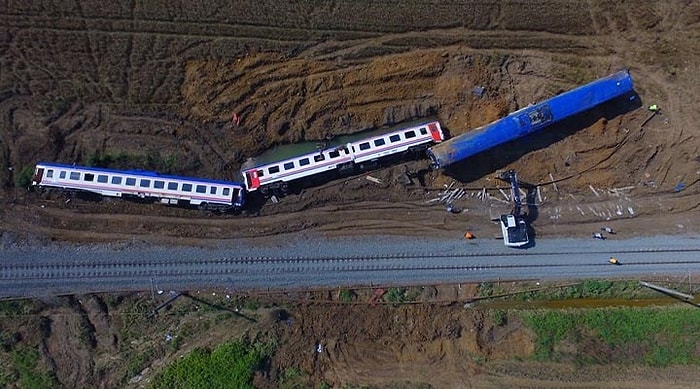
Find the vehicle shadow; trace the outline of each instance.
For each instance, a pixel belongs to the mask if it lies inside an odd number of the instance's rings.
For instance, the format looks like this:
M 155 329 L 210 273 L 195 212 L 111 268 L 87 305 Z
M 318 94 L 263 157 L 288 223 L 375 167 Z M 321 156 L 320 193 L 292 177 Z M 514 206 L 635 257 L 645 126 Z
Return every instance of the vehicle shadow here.
M 525 249 L 537 246 L 536 245 L 536 231 L 532 225 L 537 219 L 539 215 L 536 200 L 536 192 L 537 188 L 536 185 L 526 182 L 520 180 L 520 187 L 526 189 L 526 199 L 527 213 L 525 216 L 526 223 L 527 223 L 529 240 L 528 244 L 522 247 Z

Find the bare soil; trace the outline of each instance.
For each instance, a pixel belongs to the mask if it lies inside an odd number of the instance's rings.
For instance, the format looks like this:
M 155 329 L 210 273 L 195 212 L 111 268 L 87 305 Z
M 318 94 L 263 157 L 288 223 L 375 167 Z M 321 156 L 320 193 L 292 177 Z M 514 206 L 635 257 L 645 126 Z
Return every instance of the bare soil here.
M 5 2 L 0 10 L 4 28 L 0 32 L 0 227 L 2 243 L 41 244 L 49 240 L 70 243 L 132 241 L 166 244 L 201 245 L 228 240 L 278 237 L 286 232 L 311 231 L 331 236 L 391 234 L 409 236 L 459 237 L 468 229 L 490 239 L 499 231 L 488 219 L 508 209 L 492 176 L 499 170 L 515 168 L 523 180 L 540 185 L 534 226 L 537 236 L 587 236 L 604 222 L 620 230 L 620 237 L 674 233 L 697 233 L 700 229 L 700 143 L 696 129 L 700 114 L 695 105 L 700 96 L 700 4 L 693 2 L 594 1 L 575 3 L 561 0 L 464 4 L 457 2 L 378 3 L 374 2 L 323 3 L 260 1 L 217 2 L 77 3 L 58 0 L 48 3 Z M 452 135 L 463 133 L 514 110 L 624 68 L 630 68 L 641 107 L 632 110 L 603 106 L 534 136 L 498 147 L 442 172 L 429 172 L 425 160 L 405 162 L 368 173 L 383 181 L 378 185 L 361 175 L 308 188 L 275 204 L 263 203 L 258 215 L 221 215 L 115 200 L 89 201 L 53 196 L 46 198 L 13 186 L 23 171 L 41 160 L 80 164 L 112 157 L 112 167 L 155 169 L 165 173 L 238 180 L 240 164 L 277 145 L 319 139 L 426 118 L 438 118 Z M 483 342 L 484 320 L 458 307 L 410 306 L 392 310 L 361 306 L 331 310 L 313 305 L 296 307 L 297 327 L 277 329 L 285 342 L 270 371 L 291 367 L 292 356 L 313 352 L 308 340 L 342 328 L 346 341 L 329 341 L 324 359 L 298 362 L 318 381 L 388 387 L 400 382 L 431 383 L 436 387 L 483 386 L 590 386 L 589 376 L 611 381 L 607 387 L 683 387 L 684 381 L 651 379 L 675 376 L 648 372 L 570 371 L 571 367 L 513 362 L 512 357 L 529 356 L 533 342 L 520 329 L 490 342 Z M 109 353 L 120 342 L 113 323 L 93 304 L 82 302 L 83 317 L 95 327 L 93 345 L 84 350 L 72 316 L 61 316 L 61 307 L 50 308 L 51 336 L 45 330 L 42 359 L 66 386 L 113 386 Z M 443 193 L 446 186 L 465 188 L 467 196 L 455 203 L 465 211 L 452 216 L 438 202 L 426 203 Z M 484 366 L 461 362 L 473 355 L 503 361 Z M 418 172 L 421 179 L 407 186 L 403 177 L 406 168 Z M 662 114 L 651 117 L 645 105 L 660 105 Z M 391 320 L 402 324 L 404 330 L 392 332 Z M 486 88 L 482 98 L 472 93 L 474 87 Z M 486 187 L 491 198 L 476 197 Z M 436 376 L 436 367 L 450 367 Z

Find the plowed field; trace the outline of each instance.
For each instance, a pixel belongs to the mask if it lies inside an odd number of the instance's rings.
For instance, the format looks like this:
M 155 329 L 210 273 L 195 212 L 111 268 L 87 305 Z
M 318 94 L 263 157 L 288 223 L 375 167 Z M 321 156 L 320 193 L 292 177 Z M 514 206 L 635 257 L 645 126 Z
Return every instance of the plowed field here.
M 541 185 L 534 228 L 538 235 L 588 236 L 604 222 L 620 230 L 620 237 L 662 233 L 697 233 L 700 229 L 700 141 L 697 127 L 700 122 L 700 3 L 677 0 L 652 3 L 636 0 L 623 2 L 554 0 L 473 2 L 469 1 L 356 1 L 348 2 L 246 1 L 152 1 L 117 2 L 60 0 L 33 2 L 7 0 L 0 4 L 0 180 L 0 234 L 4 243 L 145 241 L 155 243 L 196 245 L 307 230 L 333 235 L 382 234 L 461 237 L 467 228 L 489 238 L 499 232 L 489 217 L 508 210 L 492 176 L 499 170 L 515 168 L 522 180 Z M 642 107 L 613 115 L 603 108 L 531 137 L 508 144 L 460 163 L 448 172 L 428 172 L 426 160 L 410 161 L 371 172 L 381 185 L 360 176 L 324 184 L 260 207 L 259 215 L 210 215 L 195 211 L 109 200 L 98 202 L 52 196 L 47 199 L 15 185 L 38 160 L 72 163 L 104 163 L 117 168 L 141 168 L 182 175 L 237 180 L 243 162 L 281 144 L 311 141 L 428 118 L 438 118 L 451 135 L 461 134 L 527 105 L 622 69 L 630 68 Z M 391 381 L 377 371 L 352 382 L 353 370 L 343 370 L 348 358 L 363 361 L 363 369 L 400 359 L 411 365 L 411 347 L 381 348 L 372 338 L 350 348 L 340 345 L 325 378 L 338 385 L 355 382 L 386 385 Z M 446 188 L 464 188 L 466 196 L 454 204 L 465 210 L 459 215 L 447 214 L 439 202 L 428 203 Z M 454 362 L 460 342 L 441 335 L 438 354 Z M 460 387 L 460 369 L 450 369 L 440 380 L 440 387 Z M 408 185 L 403 177 L 406 169 L 419 172 L 420 180 Z M 330 329 L 336 319 L 310 309 Z M 648 104 L 658 104 L 662 114 L 649 118 Z M 515 380 L 512 385 L 541 386 L 538 382 Z M 490 200 L 476 195 L 489 187 Z M 472 92 L 475 87 L 485 88 L 482 97 Z M 364 349 L 375 356 L 361 356 Z

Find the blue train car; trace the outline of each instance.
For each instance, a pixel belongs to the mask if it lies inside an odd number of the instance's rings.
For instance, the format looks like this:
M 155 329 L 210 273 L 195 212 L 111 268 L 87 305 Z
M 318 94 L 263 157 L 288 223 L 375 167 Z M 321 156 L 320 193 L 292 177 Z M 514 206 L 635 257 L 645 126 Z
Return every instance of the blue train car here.
M 489 124 L 431 147 L 427 151 L 433 169 L 442 168 L 499 145 L 538 131 L 547 126 L 592 108 L 605 102 L 633 91 L 633 83 L 628 70 L 624 70 L 561 94 L 537 104 L 523 108 Z

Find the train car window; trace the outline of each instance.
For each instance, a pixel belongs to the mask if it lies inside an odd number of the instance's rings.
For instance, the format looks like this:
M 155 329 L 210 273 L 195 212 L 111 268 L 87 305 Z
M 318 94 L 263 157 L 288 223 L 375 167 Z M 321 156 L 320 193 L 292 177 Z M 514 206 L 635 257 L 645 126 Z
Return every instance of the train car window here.
M 400 135 L 396 134 L 391 136 L 390 136 L 389 140 L 393 143 L 400 141 Z
M 314 161 L 316 162 L 320 162 L 324 160 L 325 160 L 325 156 L 322 154 L 318 154 L 320 155 L 315 155 L 314 157 Z
M 154 188 L 157 189 L 163 189 L 165 185 L 165 182 L 160 180 L 155 180 L 154 183 Z
M 305 166 L 310 164 L 310 160 L 308 158 L 304 158 L 298 161 L 300 166 Z
M 98 175 L 97 180 L 97 182 L 102 183 L 107 183 L 108 181 L 108 176 L 106 175 Z
M 258 173 L 258 177 L 263 177 L 265 175 L 263 170 L 258 170 L 257 173 Z
M 416 135 L 415 131 L 412 130 L 410 131 L 405 132 L 405 138 L 407 139 L 416 137 Z
M 146 179 L 141 179 L 140 182 L 140 187 L 150 187 L 150 180 Z
M 230 188 L 224 188 L 223 190 L 223 194 L 224 196 L 228 196 L 230 193 Z
M 427 135 L 427 129 L 425 128 L 420 128 L 420 134 L 423 135 Z
M 284 169 L 286 170 L 290 170 L 294 168 L 294 163 L 292 162 L 288 162 L 284 164 Z
M 193 191 L 192 190 L 192 184 L 184 183 L 182 186 L 182 191 L 189 192 Z
M 167 185 L 168 190 L 177 190 L 178 188 L 178 183 L 176 182 L 168 182 L 168 187 Z
M 362 152 L 362 150 L 366 150 L 370 148 L 370 146 L 369 142 L 364 142 L 359 145 L 359 148 Z
M 53 178 L 53 170 L 51 169 L 50 168 L 47 172 L 47 177 L 49 178 Z
M 197 193 L 201 193 L 205 194 L 206 192 L 206 186 L 204 185 L 197 185 L 195 190 L 196 190 Z
M 80 178 L 80 173 L 78 172 L 71 172 L 69 178 L 72 180 L 79 180 Z
M 340 152 L 336 150 L 334 150 L 330 152 L 329 153 L 330 158 L 336 158 L 340 156 Z
M 66 177 L 66 171 L 61 171 L 59 175 L 60 180 L 61 179 L 65 179 Z
M 116 185 L 120 185 L 122 181 L 122 177 L 117 176 L 113 176 L 111 180 L 111 183 Z
M 210 194 L 212 195 L 216 195 L 217 191 L 217 187 L 213 186 L 211 186 L 210 189 Z
M 135 186 L 136 184 L 136 179 L 134 178 L 127 177 L 125 182 L 127 186 Z
M 343 153 L 347 155 L 348 153 L 349 155 L 349 152 L 347 148 L 348 147 L 343 147 L 341 150 Z
M 84 176 L 84 181 L 86 181 L 90 182 L 94 181 L 94 174 L 89 173 L 85 173 Z
M 273 166 L 268 169 L 271 174 L 278 173 L 280 170 L 279 166 Z
M 378 139 L 374 141 L 375 146 L 381 146 L 385 144 L 386 143 L 384 139 L 382 138 Z

